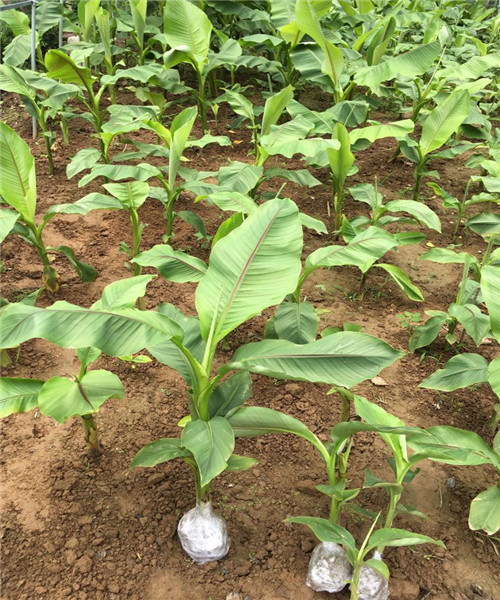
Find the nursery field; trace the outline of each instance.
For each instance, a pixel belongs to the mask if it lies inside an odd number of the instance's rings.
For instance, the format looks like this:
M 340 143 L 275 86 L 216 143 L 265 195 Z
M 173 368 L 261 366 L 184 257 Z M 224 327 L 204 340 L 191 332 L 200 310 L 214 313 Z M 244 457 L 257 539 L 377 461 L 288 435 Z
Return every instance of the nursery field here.
M 325 2 L 318 0 L 267 2 L 111 2 L 88 0 L 64 7 L 64 33 L 80 37 L 58 50 L 37 42 L 38 75 L 26 68 L 15 22 L 30 25 L 13 11 L 0 11 L 0 23 L 12 28 L 13 39 L 0 67 L 1 113 L 0 212 L 2 299 L 0 318 L 1 514 L 1 600 L 263 600 L 328 598 L 374 600 L 394 600 L 498 600 L 500 585 L 500 285 L 499 54 L 500 16 L 488 3 L 444 2 Z M 208 502 L 225 522 L 197 515 L 190 524 L 196 543 L 188 541 L 185 513 Z M 317 548 L 334 546 L 343 555 L 344 566 L 314 557 Z M 59 2 L 42 1 L 38 7 L 54 28 L 58 23 Z M 324 568 L 321 577 L 306 579 L 311 562 Z M 424 46 L 425 58 L 407 54 Z M 40 41 L 49 32 L 37 22 Z M 33 140 L 32 115 L 40 132 Z

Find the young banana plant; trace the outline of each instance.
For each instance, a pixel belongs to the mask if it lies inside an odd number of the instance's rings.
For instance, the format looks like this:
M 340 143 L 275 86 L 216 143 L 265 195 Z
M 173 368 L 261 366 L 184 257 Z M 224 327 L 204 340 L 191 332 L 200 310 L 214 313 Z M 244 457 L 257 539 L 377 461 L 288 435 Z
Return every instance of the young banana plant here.
M 484 338 L 492 336 L 500 340 L 500 304 L 498 292 L 500 284 L 500 253 L 497 249 L 480 269 L 480 284 L 472 287 L 466 285 L 472 282 L 467 278 L 471 258 L 465 257 L 464 274 L 456 302 L 449 306 L 448 313 L 437 311 L 433 312 L 430 319 L 423 325 L 415 330 L 414 334 L 410 339 L 410 350 L 429 344 L 436 338 L 441 327 L 446 324 L 448 328 L 447 341 L 452 344 L 457 338 L 454 332 L 459 323 L 463 328 L 462 339 L 466 331 L 478 347 Z M 444 367 L 431 375 L 421 383 L 420 387 L 449 392 L 483 383 L 489 385 L 498 398 L 500 398 L 500 358 L 495 358 L 490 362 L 479 353 L 462 353 L 451 358 Z M 494 413 L 490 421 L 491 428 L 496 428 L 500 419 L 500 402 L 494 406 Z M 486 305 L 489 314 L 484 314 L 477 306 L 479 299 Z
M 164 304 L 155 312 L 126 309 L 107 311 L 80 308 L 72 305 L 55 305 L 48 309 L 10 305 L 5 308 L 0 316 L 3 345 L 10 348 L 32 337 L 41 337 L 65 347 L 93 346 L 110 355 L 121 356 L 135 353 L 145 347 L 160 362 L 178 371 L 187 381 L 189 413 L 180 438 L 164 438 L 144 447 L 135 458 L 131 466 L 153 466 L 175 458 L 184 459 L 194 470 L 197 502 L 201 503 L 208 495 L 211 481 L 224 470 L 249 468 L 254 462 L 234 455 L 234 433 L 230 418 L 251 395 L 251 381 L 249 373 L 254 372 L 282 379 L 296 379 L 350 387 L 376 374 L 399 357 L 400 353 L 375 337 L 353 332 L 340 332 L 306 345 L 299 345 L 283 340 L 265 340 L 240 347 L 229 362 L 213 368 L 218 344 L 237 327 L 266 308 L 278 304 L 295 289 L 300 273 L 300 259 L 303 243 L 299 212 L 295 204 L 287 199 L 275 199 L 262 205 L 239 226 L 213 246 L 208 267 L 200 260 L 166 246 L 155 247 L 152 251 L 161 255 L 160 273 L 174 281 L 198 281 L 196 293 L 197 317 L 187 317 L 175 306 Z M 280 281 L 279 289 L 275 284 L 277 276 Z M 281 414 L 272 412 L 279 421 Z
M 59 253 L 65 256 L 83 281 L 94 281 L 97 276 L 97 271 L 89 265 L 77 259 L 72 249 L 67 246 L 47 247 L 43 240 L 43 231 L 50 219 L 60 212 L 67 214 L 86 214 L 87 210 L 81 207 L 72 208 L 73 205 L 69 205 L 66 212 L 57 205 L 50 207 L 45 214 L 40 224 L 36 223 L 36 215 L 37 195 L 35 162 L 28 146 L 16 132 L 4 123 L 0 123 L 0 139 L 3 149 L 0 159 L 0 193 L 3 199 L 13 210 L 1 209 L 2 240 L 10 233 L 15 233 L 22 239 L 34 247 L 43 265 L 42 281 L 48 292 L 55 292 L 59 289 L 60 281 L 60 276 L 51 264 L 50 253 Z
M 100 107 L 100 103 L 103 95 L 109 84 L 102 84 L 96 94 L 93 88 L 96 81 L 89 68 L 80 66 L 68 55 L 64 51 L 52 49 L 47 52 L 45 56 L 45 66 L 48 77 L 58 80 L 63 83 L 77 85 L 80 91 L 77 97 L 84 105 L 89 112 L 84 114 L 92 124 L 96 133 L 101 135 L 104 118 L 104 114 Z M 106 161 L 104 142 L 100 139 L 101 154 Z
M 61 84 L 34 72 L 4 64 L 0 66 L 0 90 L 18 94 L 25 105 L 28 113 L 35 117 L 42 133 L 45 144 L 50 175 L 54 173 L 54 163 L 52 153 L 52 146 L 57 136 L 50 126 L 50 120 L 55 120 L 59 118 L 62 126 L 64 122 L 61 112 L 66 102 L 78 95 L 80 91 L 78 87 L 72 84 Z
M 463 273 L 455 301 L 449 307 L 447 312 L 436 310 L 425 312 L 430 318 L 422 325 L 416 328 L 409 340 L 409 349 L 413 352 L 418 349 L 427 347 L 437 338 L 442 328 L 447 327 L 446 340 L 449 345 L 462 342 L 466 332 L 478 347 L 484 338 L 491 335 L 490 331 L 494 331 L 492 322 L 496 317 L 490 316 L 498 313 L 498 307 L 493 294 L 487 305 L 491 315 L 482 313 L 479 306 L 483 301 L 485 292 L 490 290 L 495 281 L 495 274 L 499 271 L 500 255 L 498 250 L 491 252 L 491 245 L 484 255 L 481 262 L 474 256 L 464 252 L 457 253 L 449 249 L 433 248 L 419 258 L 442 264 L 463 264 Z M 459 337 L 455 334 L 459 324 L 463 328 Z M 472 269 L 473 279 L 469 279 L 469 273 Z
M 367 204 L 370 208 L 370 216 L 360 215 L 349 220 L 346 218 L 342 221 L 341 230 L 345 240 L 349 241 L 367 226 L 376 226 L 382 228 L 388 225 L 405 223 L 418 224 L 441 233 L 441 223 L 437 214 L 425 204 L 411 200 L 394 200 L 384 204 L 382 194 L 378 191 L 377 186 L 369 183 L 365 183 L 349 188 L 349 192 L 354 200 Z M 417 243 L 425 239 L 424 233 L 407 232 L 408 243 Z M 406 236 L 399 234 L 400 244 L 404 241 Z M 406 213 L 406 216 L 397 216 L 393 213 Z
M 401 142 L 401 150 L 406 157 L 416 163 L 415 174 L 415 185 L 413 195 L 414 202 L 420 200 L 420 190 L 423 177 L 430 174 L 426 169 L 427 163 L 433 158 L 447 157 L 446 154 L 434 152 L 444 145 L 457 130 L 470 113 L 470 97 L 467 90 L 456 90 L 450 94 L 430 112 L 423 123 L 420 141 L 408 140 Z
M 165 208 L 166 232 L 163 240 L 168 242 L 173 238 L 174 204 L 185 187 L 176 183 L 184 150 L 191 145 L 205 142 L 188 140 L 197 115 L 196 106 L 185 109 L 175 116 L 169 129 L 157 121 L 140 115 L 134 121 L 134 128 L 146 128 L 155 132 L 161 141 L 162 145 L 138 144 L 139 151 L 133 153 L 133 158 L 144 158 L 152 154 L 167 159 L 168 167 L 157 167 L 144 162 L 137 165 L 115 164 L 96 164 L 98 157 L 93 149 L 85 149 L 77 154 L 68 168 L 68 174 L 74 175 L 90 167 L 90 173 L 82 178 L 79 183 L 80 187 L 85 185 L 97 177 L 103 177 L 115 181 L 130 178 L 143 182 L 154 177 L 160 182 L 161 188 L 157 186 L 149 188 L 149 193 L 160 200 Z M 227 138 L 212 138 L 208 136 L 207 144 L 214 140 L 220 143 L 226 143 Z M 110 136 L 115 134 L 122 127 L 118 121 L 118 129 L 107 128 Z M 118 154 L 117 159 L 122 158 Z

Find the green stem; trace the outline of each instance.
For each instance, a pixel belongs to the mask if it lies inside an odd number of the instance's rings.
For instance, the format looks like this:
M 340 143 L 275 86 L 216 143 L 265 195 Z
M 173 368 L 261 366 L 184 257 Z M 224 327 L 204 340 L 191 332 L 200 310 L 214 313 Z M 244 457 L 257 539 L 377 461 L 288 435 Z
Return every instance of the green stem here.
M 49 174 L 52 175 L 54 174 L 54 165 L 52 152 L 51 147 L 51 141 L 48 135 L 43 135 L 45 140 L 45 144 L 46 148 L 49 167 Z M 50 133 L 47 127 L 45 117 L 44 110 L 43 107 L 39 114 L 38 121 L 42 134 Z
M 423 176 L 423 171 L 425 163 L 424 158 L 421 154 L 420 148 L 419 150 L 420 160 L 415 170 L 415 186 L 413 194 L 413 201 L 420 201 L 420 194 L 421 184 Z
M 173 235 L 173 229 L 174 213 L 173 209 L 175 200 L 175 194 L 169 187 L 167 191 L 168 195 L 168 199 L 165 212 L 166 226 L 166 243 L 170 243 L 172 239 Z
M 333 187 L 332 201 L 334 213 L 334 231 L 339 232 L 341 228 L 343 215 L 342 212 L 344 193 L 343 186 L 343 182 L 336 179 L 332 173 Z
M 194 463 L 192 467 L 195 476 L 196 494 L 196 499 L 197 505 L 204 501 L 206 497 L 210 492 L 210 483 L 204 486 L 201 483 L 201 475 L 198 466 Z
M 33 223 L 25 223 L 32 232 L 34 236 L 34 242 L 36 250 L 43 264 L 43 271 L 42 280 L 44 285 L 49 292 L 54 293 L 58 291 L 60 278 L 56 270 L 51 265 L 47 249 L 42 238 L 43 223 L 39 228 Z
M 483 266 L 488 263 L 486 262 L 488 261 L 490 256 L 497 236 L 496 234 L 492 234 L 490 237 L 487 247 L 482 259 L 481 266 Z
M 200 71 L 197 68 L 196 70 L 198 78 L 198 90 L 200 110 L 200 114 L 202 125 L 203 133 L 209 133 L 207 114 L 207 103 L 205 91 L 205 79 Z
M 94 416 L 91 414 L 81 416 L 83 424 L 88 456 L 91 458 L 95 458 L 101 455 L 103 451 L 103 449 L 99 441 L 98 436 L 97 426 L 95 422 Z
M 470 178 L 468 182 L 467 182 L 462 200 L 459 204 L 457 211 L 457 218 L 453 232 L 452 241 L 455 242 L 456 237 L 458 233 L 462 218 L 464 214 L 465 210 L 465 203 L 467 199 L 472 181 Z

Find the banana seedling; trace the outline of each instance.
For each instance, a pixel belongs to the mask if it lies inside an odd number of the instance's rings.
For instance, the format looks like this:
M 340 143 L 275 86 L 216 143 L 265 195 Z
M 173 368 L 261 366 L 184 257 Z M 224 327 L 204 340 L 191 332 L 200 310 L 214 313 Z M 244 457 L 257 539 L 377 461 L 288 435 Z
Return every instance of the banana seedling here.
M 295 379 L 348 387 L 375 376 L 402 354 L 377 338 L 357 332 L 340 332 L 302 346 L 285 340 L 266 340 L 241 346 L 228 362 L 215 368 L 214 361 L 218 345 L 234 329 L 265 309 L 278 304 L 296 288 L 301 268 L 300 259 L 303 247 L 302 230 L 297 206 L 289 199 L 275 199 L 263 204 L 240 225 L 213 246 L 208 267 L 203 261 L 167 247 L 159 249 L 166 255 L 161 273 L 174 281 L 198 281 L 196 292 L 197 316 L 187 317 L 176 306 L 164 304 L 155 312 L 130 309 L 112 310 L 84 309 L 68 304 L 57 304 L 47 309 L 9 305 L 0 314 L 0 328 L 4 346 L 11 347 L 33 337 L 41 337 L 64 347 L 93 346 L 114 357 L 136 353 L 145 347 L 156 360 L 178 371 L 187 382 L 189 412 L 180 437 L 159 439 L 140 450 L 131 465 L 150 467 L 177 458 L 187 461 L 195 474 L 196 499 L 203 514 L 202 502 L 208 497 L 211 481 L 226 469 L 248 469 L 255 461 L 234 455 L 235 432 L 230 418 L 238 416 L 242 427 L 257 409 L 250 408 L 241 413 L 239 409 L 251 395 L 251 372 L 280 379 Z M 210 548 L 209 560 L 223 556 L 229 547 L 225 536 L 221 548 Z M 281 420 L 281 414 L 271 410 L 265 417 Z
M 99 438 L 95 415 L 105 401 L 111 398 L 124 398 L 124 388 L 119 378 L 108 370 L 89 370 L 90 366 L 101 357 L 101 351 L 94 347 L 76 348 L 76 357 L 79 362 L 79 372 L 73 376 L 55 376 L 46 380 L 0 377 L 0 418 L 16 413 L 23 413 L 38 407 L 41 414 L 52 417 L 59 423 L 65 423 L 68 419 L 79 416 L 82 421 L 88 456 L 94 458 L 102 455 L 102 445 Z M 109 311 L 134 308 L 137 298 L 143 297 L 147 285 L 155 276 L 147 275 L 129 279 L 119 280 L 105 287 L 99 300 L 92 305 L 91 310 Z M 72 306 L 64 302 L 56 304 L 59 308 Z
M 388 225 L 405 223 L 418 224 L 441 233 L 441 223 L 437 214 L 427 206 L 422 203 L 411 200 L 394 200 L 384 204 L 382 195 L 374 184 L 364 183 L 350 188 L 349 192 L 354 200 L 367 204 L 371 210 L 369 216 L 360 215 L 349 220 L 345 217 L 342 222 L 341 229 L 344 239 L 349 241 L 368 226 L 376 226 L 382 228 Z M 410 232 L 399 236 L 400 243 L 417 243 L 425 239 L 425 235 L 417 232 Z M 397 216 L 393 213 L 405 213 L 410 216 Z
M 89 211 L 84 207 L 73 208 L 69 204 L 66 211 L 57 205 L 50 207 L 45 214 L 40 224 L 36 224 L 36 214 L 37 196 L 35 162 L 27 144 L 6 124 L 0 122 L 0 139 L 3 149 L 0 159 L 1 176 L 0 181 L 0 191 L 3 201 L 15 210 L 1 209 L 2 240 L 6 235 L 14 233 L 34 247 L 43 265 L 42 281 L 48 292 L 55 292 L 59 289 L 60 281 L 59 275 L 51 263 L 50 254 L 57 253 L 64 255 L 83 281 L 94 281 L 97 276 L 97 271 L 91 266 L 77 259 L 72 249 L 67 246 L 47 247 L 43 240 L 43 231 L 48 222 L 59 212 L 67 214 L 85 214 Z
M 65 121 L 61 111 L 67 101 L 77 96 L 80 91 L 78 87 L 72 84 L 61 84 L 34 72 L 5 64 L 0 66 L 0 90 L 18 94 L 26 107 L 27 112 L 37 120 L 45 143 L 50 174 L 54 174 L 54 165 L 52 153 L 52 146 L 56 138 L 56 134 L 51 128 L 50 122 L 59 119 L 64 134 Z
M 484 300 L 485 289 L 490 290 L 500 263 L 500 253 L 498 249 L 491 253 L 491 244 L 480 262 L 475 256 L 464 252 L 455 252 L 449 249 L 433 248 L 419 258 L 442 264 L 463 264 L 463 273 L 455 301 L 449 307 L 447 312 L 437 310 L 425 311 L 430 318 L 422 325 L 415 329 L 409 341 L 409 349 L 413 352 L 418 349 L 427 347 L 437 338 L 442 328 L 446 328 L 446 341 L 450 346 L 462 342 L 466 333 L 478 347 L 485 337 L 490 337 L 494 328 L 492 315 L 498 312 L 498 300 L 494 300 L 494 295 L 488 302 L 489 315 L 482 312 L 480 306 Z M 459 324 L 462 328 L 462 332 L 457 337 L 456 330 Z M 474 278 L 468 277 L 471 271 Z
M 444 158 L 456 156 L 459 152 L 465 151 L 470 148 L 470 144 L 463 144 L 460 149 L 455 148 L 451 153 L 435 151 L 442 147 L 459 128 L 470 113 L 470 97 L 467 90 L 456 90 L 450 94 L 442 101 L 428 114 L 423 124 L 419 142 L 408 139 L 401 143 L 401 150 L 406 157 L 417 165 L 414 172 L 415 184 L 413 195 L 414 202 L 420 200 L 420 193 L 421 183 L 424 176 L 434 174 L 427 171 L 427 163 L 434 158 Z

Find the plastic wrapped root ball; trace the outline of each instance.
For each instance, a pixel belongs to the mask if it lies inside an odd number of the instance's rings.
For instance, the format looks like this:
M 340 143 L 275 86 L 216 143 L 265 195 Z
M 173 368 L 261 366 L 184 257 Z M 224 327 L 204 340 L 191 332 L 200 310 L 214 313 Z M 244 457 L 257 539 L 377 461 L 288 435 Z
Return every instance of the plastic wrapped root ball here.
M 306 584 L 315 591 L 319 592 L 323 591 L 333 593 L 341 591 L 346 585 L 351 578 L 352 572 L 352 567 L 347 558 L 345 551 L 340 545 L 330 542 L 321 542 L 314 550 L 311 556 Z
M 229 550 L 231 542 L 227 530 L 226 521 L 220 516 L 215 513 L 212 508 L 211 502 L 198 504 L 184 515 L 179 522 L 177 530 L 183 550 L 196 562 L 200 564 L 218 560 L 224 557 Z
M 389 583 L 387 578 L 371 567 L 367 565 L 364 565 L 360 568 L 358 582 L 358 596 L 359 600 L 387 600 L 390 594 L 389 589 Z

